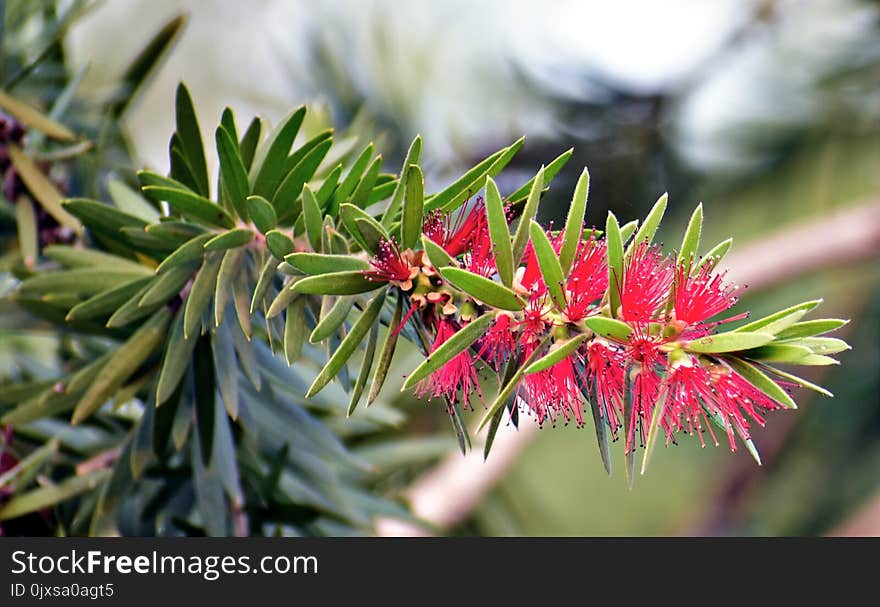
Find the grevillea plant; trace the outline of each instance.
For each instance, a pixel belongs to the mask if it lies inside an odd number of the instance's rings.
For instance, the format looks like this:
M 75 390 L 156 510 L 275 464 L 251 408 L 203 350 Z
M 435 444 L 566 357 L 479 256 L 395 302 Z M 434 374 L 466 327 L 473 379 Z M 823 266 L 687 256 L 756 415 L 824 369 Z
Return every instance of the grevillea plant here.
M 63 498 L 97 487 L 94 499 L 80 506 L 95 530 L 127 491 L 147 491 L 146 512 L 162 499 L 174 505 L 179 528 L 224 533 L 265 522 L 298 526 L 318 519 L 357 525 L 390 507 L 349 482 L 358 466 L 325 426 L 338 413 L 353 415 L 362 399 L 371 405 L 380 395 L 401 337 L 416 344 L 425 357 L 407 376 L 403 389 L 443 403 L 464 449 L 470 444 L 464 410 L 482 411 L 481 428 L 489 426 L 486 456 L 506 411 L 514 425 L 526 413 L 542 424 L 593 422 L 604 464 L 610 470 L 609 441 L 622 436 L 631 478 L 636 447 L 687 432 L 735 447 L 738 438 L 756 455 L 748 432 L 771 410 L 796 407 L 788 390 L 797 385 L 828 394 L 823 389 L 778 368 L 777 364 L 823 365 L 847 344 L 822 335 L 845 324 L 836 319 L 802 320 L 819 302 L 806 302 L 754 321 L 726 313 L 740 292 L 719 269 L 730 239 L 700 254 L 702 207 L 696 208 L 679 249 L 671 254 L 651 243 L 667 204 L 663 195 L 643 222 L 620 224 L 612 213 L 602 230 L 584 227 L 590 179 L 585 169 L 577 185 L 563 230 L 546 229 L 535 222 L 540 198 L 572 153 L 563 153 L 516 190 L 503 196 L 493 180 L 523 145 L 521 140 L 490 155 L 440 192 L 427 193 L 420 163 L 421 138 L 414 139 L 398 173 L 386 173 L 372 143 L 356 140 L 334 144 L 332 130 L 306 132 L 306 108 L 297 108 L 269 134 L 257 118 L 242 132 L 228 108 L 214 132 L 220 173 L 216 185 L 209 182 L 205 149 L 190 96 L 182 85 L 177 94 L 177 127 L 169 143 L 170 175 L 140 171 L 137 192 L 116 181 L 107 200 L 65 199 L 62 212 L 76 219 L 80 240 L 36 250 L 37 262 L 19 272 L 16 303 L 74 336 L 99 336 L 99 341 L 82 341 L 64 377 L 8 387 L 1 422 L 21 429 L 48 418 L 63 428 L 93 424 L 99 429 L 121 424 L 116 407 L 133 402 L 143 406 L 123 424 L 131 433 L 121 448 L 90 458 L 64 488 Z M 42 494 L 14 498 L 0 513 L 2 519 L 43 505 Z M 166 487 L 149 489 L 149 475 L 176 472 Z M 480 384 L 487 371 L 498 376 L 498 393 Z M 357 412 L 368 421 L 376 407 Z

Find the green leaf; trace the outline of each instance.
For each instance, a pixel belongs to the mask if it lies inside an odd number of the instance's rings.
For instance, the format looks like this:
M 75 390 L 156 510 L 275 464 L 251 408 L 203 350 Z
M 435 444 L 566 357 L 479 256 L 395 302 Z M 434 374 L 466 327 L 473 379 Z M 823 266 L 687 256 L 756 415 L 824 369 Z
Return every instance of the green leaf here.
M 501 282 L 508 288 L 513 288 L 514 266 L 514 260 L 510 234 L 503 204 L 500 193 L 494 181 L 490 176 L 486 183 L 486 211 L 490 238 L 495 256 L 496 266 Z
M 15 205 L 15 217 L 20 251 L 24 267 L 30 270 L 34 268 L 39 254 L 39 246 L 37 220 L 35 209 L 28 198 L 21 195 Z
M 283 171 L 287 157 L 306 114 L 306 106 L 300 106 L 288 115 L 266 143 L 262 157 L 254 159 L 251 169 L 251 191 L 271 201 L 284 176 Z M 242 152 L 243 159 L 248 156 Z M 251 138 L 258 139 L 258 135 Z
M 811 355 L 812 351 L 808 348 L 796 345 L 771 343 L 748 351 L 742 354 L 750 359 L 765 362 L 773 362 L 798 364 L 799 360 Z
M 215 236 L 206 242 L 204 246 L 205 251 L 217 251 L 241 247 L 251 242 L 254 235 L 250 229 L 244 228 L 236 228 Z
M 324 295 L 350 295 L 362 293 L 374 290 L 384 286 L 384 283 L 368 280 L 361 271 L 342 271 L 306 277 L 295 284 L 293 288 L 298 293 Z
M 198 187 L 198 192 L 206 197 L 210 196 L 207 168 L 201 134 L 198 121 L 190 94 L 185 85 L 181 83 L 177 88 L 176 101 L 176 131 L 182 145 L 182 149 L 194 180 Z
M 339 206 L 339 216 L 350 235 L 356 240 L 363 250 L 373 253 L 377 252 L 379 242 L 383 239 L 391 239 L 386 229 L 366 212 L 358 207 L 349 203 L 344 203 Z
M 326 140 L 321 143 L 296 165 L 287 175 L 272 199 L 272 204 L 281 223 L 289 222 L 295 218 L 296 208 L 294 202 L 300 194 L 306 182 L 312 177 L 332 145 L 332 141 Z
M 589 403 L 594 423 L 594 428 L 601 460 L 606 473 L 610 477 L 612 473 L 612 464 L 608 426 L 599 407 L 598 397 L 594 394 L 590 399 L 582 387 L 582 392 Z
M 38 488 L 15 496 L 0 509 L 0 520 L 12 519 L 48 508 L 86 491 L 93 491 L 110 476 L 111 471 L 105 468 L 92 471 L 81 475 L 71 476 L 60 483 Z
M 200 324 L 203 313 L 208 306 L 215 290 L 218 272 L 222 259 L 222 255 L 216 252 L 208 255 L 202 267 L 196 275 L 189 293 L 186 298 L 184 309 L 184 335 L 188 337 L 195 334 L 194 332 Z
M 273 207 L 265 198 L 258 196 L 250 196 L 246 199 L 250 216 L 255 226 L 263 233 L 265 233 L 273 229 L 277 226 L 277 218 Z
M 352 165 L 346 176 L 333 194 L 328 214 L 335 215 L 341 203 L 347 202 L 354 191 L 361 178 L 366 170 L 374 151 L 373 143 L 369 143 Z
M 244 222 L 249 220 L 248 206 L 244 203 L 250 193 L 247 171 L 242 160 L 238 146 L 233 135 L 222 126 L 218 126 L 215 135 L 223 187 L 225 188 L 230 200 L 238 215 Z
M 361 364 L 360 370 L 351 394 L 347 411 L 347 416 L 351 416 L 354 412 L 363 394 L 373 363 L 377 342 L 379 323 L 374 323 L 370 331 L 365 352 Z
M 638 227 L 640 221 L 634 220 L 627 223 L 620 227 L 620 239 L 622 243 L 626 244 L 629 240 Z
M 123 181 L 116 179 L 109 179 L 107 183 L 108 192 L 115 205 L 122 211 L 129 214 L 151 223 L 160 221 L 160 212 L 154 207 L 138 193 L 130 188 Z
M 567 275 L 570 270 L 583 234 L 583 226 L 589 190 L 589 172 L 585 167 L 577 183 L 569 210 L 563 234 L 563 239 L 559 255 L 559 259 L 563 275 Z
M 275 268 L 276 265 L 274 259 L 270 258 L 265 263 L 262 268 L 252 294 L 249 310 L 249 314 L 253 314 L 256 309 L 263 303 L 267 292 L 273 281 L 276 275 Z
M 535 178 L 531 181 L 532 185 L 516 231 L 513 240 L 512 251 L 514 266 L 518 266 L 522 258 L 529 239 L 529 231 L 531 223 L 536 216 L 543 187 L 546 179 L 548 179 L 546 169 L 542 166 Z
M 61 225 L 70 229 L 77 233 L 81 232 L 80 222 L 68 212 L 62 204 L 62 196 L 52 181 L 44 174 L 24 151 L 15 144 L 6 145 L 6 150 L 19 178 L 23 181 L 28 190 L 43 209 Z
M 686 229 L 679 251 L 677 262 L 679 264 L 683 263 L 688 264 L 696 258 L 701 236 L 703 217 L 703 212 L 702 203 L 699 203 L 693 212 Z
M 773 340 L 774 336 L 768 333 L 747 332 L 728 332 L 695 339 L 682 344 L 686 351 L 701 353 L 716 353 L 735 352 L 754 348 L 765 345 Z
M 573 153 L 573 148 L 569 148 L 546 166 L 542 168 L 543 174 L 541 179 L 542 184 L 537 187 L 539 195 L 544 186 L 550 182 L 567 163 Z M 508 200 L 512 203 L 515 203 L 530 196 L 535 187 L 536 178 L 533 178 L 508 196 Z
M 300 295 L 292 291 L 291 286 L 299 279 L 295 278 L 287 282 L 281 289 L 278 294 L 272 302 L 265 314 L 266 318 L 269 319 L 276 317 L 287 308 L 292 301 Z
M 598 335 L 623 343 L 627 342 L 632 332 L 632 328 L 627 324 L 621 321 L 615 319 L 602 316 L 594 316 L 583 319 L 584 325 Z
M 198 440 L 202 461 L 205 466 L 210 466 L 213 452 L 215 422 L 217 413 L 215 404 L 215 372 L 209 339 L 205 336 L 197 339 L 196 347 L 193 353 L 193 372 L 195 399 L 195 417 Z
M 621 287 L 623 283 L 623 242 L 618 221 L 614 214 L 609 211 L 606 223 L 606 238 L 609 280 L 608 290 L 611 315 L 616 318 L 621 304 L 620 297 Z
M 367 332 L 376 321 L 385 299 L 385 289 L 376 296 L 345 337 L 314 381 L 306 394 L 306 398 L 311 398 L 330 382 L 340 371 L 352 354 L 361 344 Z
M 314 251 L 319 252 L 322 250 L 322 211 L 313 192 L 308 186 L 304 186 L 302 193 L 303 216 L 305 223 L 306 233 L 311 246 Z
M 654 405 L 653 411 L 646 438 L 646 444 L 641 466 L 640 474 L 644 475 L 656 445 L 658 435 L 662 434 L 660 425 L 660 421 L 663 417 L 666 410 L 668 398 L 668 391 L 664 384 L 660 389 L 659 395 L 657 401 Z
M 348 255 L 330 255 L 315 253 L 299 252 L 288 255 L 284 258 L 287 263 L 306 274 L 315 275 L 341 271 L 360 271 L 369 270 L 370 264 L 362 259 Z
M 354 298 L 349 296 L 344 296 L 339 298 L 321 318 L 310 335 L 309 342 L 313 344 L 317 344 L 328 338 L 335 333 L 349 315 L 354 303 Z
M 305 319 L 305 310 L 306 300 L 303 298 L 297 298 L 288 306 L 285 316 L 284 349 L 285 356 L 288 366 L 292 365 L 300 356 L 305 337 L 306 328 Z
M 379 359 L 371 381 L 367 402 L 368 406 L 374 402 L 383 386 L 392 361 L 400 331 L 399 330 L 402 319 L 403 304 L 404 300 L 403 296 L 398 295 L 394 313 L 385 336 L 382 346 Z
M 107 321 L 106 326 L 112 328 L 125 326 L 135 321 L 150 315 L 163 304 L 156 304 L 153 306 L 140 306 L 140 300 L 146 293 L 150 287 L 150 284 L 156 280 L 154 277 L 145 287 L 136 293 L 127 301 L 122 305 L 116 309 Z
M 418 241 L 422 230 L 424 206 L 424 180 L 421 169 L 415 164 L 406 169 L 406 178 L 405 195 L 401 226 L 401 245 L 403 249 L 414 247 Z
M 138 306 L 144 308 L 161 305 L 176 297 L 190 279 L 197 266 L 195 262 L 175 266 L 167 271 L 157 275 L 138 301 Z
M 629 428 L 632 427 L 632 418 L 634 406 L 634 395 L 633 382 L 629 367 L 625 372 L 624 405 L 623 415 L 624 419 L 623 429 L 624 435 L 624 444 L 625 470 L 628 489 L 632 490 L 634 482 L 635 444 L 629 445 L 629 440 L 628 436 Z M 632 441 L 635 442 L 635 436 Z
M 152 277 L 144 277 L 130 281 L 111 289 L 102 292 L 71 308 L 66 317 L 67 321 L 80 320 L 88 320 L 108 315 L 116 310 L 152 281 Z
M 245 253 L 244 249 L 230 249 L 225 252 L 219 268 L 214 297 L 214 312 L 215 326 L 220 326 L 224 315 L 229 297 L 233 292 L 236 278 L 241 268 Z
M 100 373 L 90 385 L 77 404 L 70 422 L 75 425 L 83 421 L 91 415 L 117 391 L 147 359 L 160 344 L 164 338 L 169 319 L 169 312 L 162 308 L 146 322 L 123 344 L 116 350 L 114 354 L 103 367 Z
M 694 271 L 697 270 L 705 264 L 711 261 L 717 264 L 724 256 L 728 251 L 732 243 L 732 238 L 728 238 L 714 247 L 703 256 L 700 259 L 699 263 L 696 264 Z
M 160 274 L 165 272 L 174 267 L 192 262 L 201 260 L 205 254 L 204 245 L 216 235 L 212 232 L 208 232 L 194 237 L 180 246 L 163 260 L 156 269 L 156 272 Z
M 75 137 L 74 133 L 65 126 L 53 120 L 38 110 L 16 99 L 5 92 L 0 91 L 0 108 L 21 122 L 53 139 L 61 141 L 73 141 Z
M 554 344 L 547 354 L 537 360 L 524 369 L 524 375 L 527 375 L 544 371 L 552 367 L 556 364 L 572 354 L 588 339 L 587 335 L 581 334 L 564 341 L 566 342 Z
M 153 275 L 153 271 L 149 268 L 129 259 L 97 250 L 80 248 L 66 245 L 51 245 L 44 248 L 45 256 L 71 268 L 78 267 L 97 269 L 103 267 L 108 269 L 124 271 L 142 275 Z
M 726 357 L 725 360 L 731 367 L 753 386 L 785 407 L 791 409 L 796 409 L 797 405 L 785 391 L 775 382 L 753 365 L 737 357 Z
M 844 340 L 835 338 L 817 337 L 806 337 L 798 339 L 788 340 L 778 343 L 808 348 L 813 353 L 823 355 L 829 355 L 852 349 Z
M 279 230 L 275 229 L 265 233 L 267 247 L 273 256 L 278 259 L 282 259 L 295 252 L 295 245 L 292 239 L 285 233 Z
M 370 194 L 382 167 L 382 155 L 380 154 L 372 161 L 365 173 L 352 194 L 351 203 L 360 208 L 365 208 Z
M 409 147 L 402 166 L 399 179 L 395 185 L 389 205 L 382 217 L 381 224 L 389 229 L 396 217 L 403 201 L 407 182 L 408 182 L 408 170 L 410 166 L 419 164 L 422 145 L 422 138 L 418 134 L 414 139 Z
M 816 366 L 839 365 L 839 361 L 828 356 L 813 354 L 811 354 L 796 361 L 796 364 L 807 366 Z
M 178 38 L 180 30 L 181 32 L 189 19 L 184 13 L 175 17 L 168 21 L 150 40 L 127 67 L 120 80 L 121 84 L 108 111 L 113 117 L 118 119 L 122 117 L 140 90 Z
M 250 172 L 254 158 L 260 139 L 262 131 L 262 120 L 258 117 L 254 117 L 239 142 L 239 146 L 242 160 L 246 169 Z
M 407 378 L 402 387 L 401 391 L 410 389 L 439 369 L 445 364 L 466 350 L 480 338 L 488 327 L 494 320 L 494 314 L 484 314 L 463 327 L 438 347 L 419 365 L 413 371 Z
M 450 267 L 457 268 L 458 264 L 442 247 L 423 235 L 421 238 L 423 248 L 428 257 L 428 259 L 435 268 Z
M 168 241 L 175 249 L 195 237 L 208 233 L 208 230 L 200 225 L 190 222 L 167 220 L 160 223 L 150 224 L 142 228 L 150 235 L 160 239 Z
M 514 398 L 510 397 L 505 405 L 498 408 L 495 414 L 492 418 L 488 429 L 485 442 L 483 455 L 485 461 L 487 460 L 493 444 L 497 435 L 497 431 L 503 418 L 505 410 L 514 411 L 515 403 Z M 501 381 L 502 386 L 507 385 L 515 373 L 519 366 L 514 359 L 510 359 L 506 364 L 503 377 Z M 511 419 L 515 426 L 516 422 L 511 416 Z
M 83 295 L 90 296 L 119 286 L 144 275 L 140 272 L 107 268 L 77 268 L 75 269 L 35 274 L 20 283 L 18 293 L 24 295 L 44 295 L 50 293 L 63 293 L 67 295 Z
M 810 337 L 827 333 L 835 330 L 847 324 L 850 320 L 834 319 L 819 319 L 815 320 L 798 322 L 777 333 L 777 339 L 786 339 L 804 337 Z
M 773 367 L 766 365 L 760 365 L 763 370 L 768 371 L 782 378 L 795 383 L 801 386 L 829 397 L 834 397 L 833 393 L 822 387 L 790 373 L 785 372 Z
M 807 313 L 819 305 L 823 301 L 820 299 L 801 303 L 748 323 L 733 330 L 736 333 L 758 331 L 775 335 L 789 327 L 795 323 Z
M 561 310 L 565 309 L 566 303 L 563 287 L 564 280 L 563 271 L 552 245 L 542 227 L 533 220 L 530 227 L 530 234 L 536 257 L 544 280 L 554 304 Z
M 173 208 L 184 216 L 215 226 L 226 228 L 234 228 L 235 222 L 226 210 L 204 197 L 192 192 L 159 186 L 146 186 L 142 189 L 148 195 L 165 201 Z
M 661 222 L 667 206 L 668 194 L 664 193 L 657 201 L 649 212 L 644 221 L 641 225 L 627 248 L 625 255 L 627 259 L 631 256 L 635 247 L 642 242 L 651 243 L 656 232 Z
M 141 187 L 142 192 L 145 187 L 151 186 L 175 189 L 196 193 L 189 185 L 170 177 L 169 177 L 147 170 L 141 170 L 136 173 Z M 162 199 L 157 198 L 153 198 L 147 195 L 147 197 L 157 202 Z
M 190 366 L 192 354 L 197 341 L 197 337 L 186 338 L 184 334 L 184 315 L 180 310 L 176 315 L 164 348 L 165 352 L 158 376 L 156 394 L 156 400 L 157 406 L 164 406 L 171 398 Z
M 316 198 L 322 211 L 329 208 L 331 199 L 339 184 L 338 182 L 342 172 L 342 166 L 340 163 L 324 178 L 321 186 L 316 193 Z
M 523 309 L 524 303 L 511 289 L 484 277 L 460 268 L 442 267 L 437 269 L 442 276 L 456 287 L 478 300 L 490 306 L 506 310 L 519 311 Z

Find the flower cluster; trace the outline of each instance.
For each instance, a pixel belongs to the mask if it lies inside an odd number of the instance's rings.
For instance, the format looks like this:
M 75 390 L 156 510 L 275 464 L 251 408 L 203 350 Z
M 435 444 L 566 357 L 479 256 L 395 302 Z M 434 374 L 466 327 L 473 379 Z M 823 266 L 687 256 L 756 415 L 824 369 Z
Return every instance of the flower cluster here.
M 487 278 L 501 289 L 498 253 L 490 235 L 486 204 L 480 199 L 452 214 L 430 213 L 423 224 L 423 235 L 446 252 L 445 267 L 434 267 L 424 251 L 400 250 L 393 240 L 382 241 L 367 277 L 399 286 L 412 307 L 405 321 L 417 322 L 435 339 L 425 353 L 429 357 L 476 318 L 490 317 L 485 329 L 443 359 L 443 363 L 415 385 L 418 395 L 445 399 L 451 412 L 454 404 L 469 406 L 474 396 L 483 401 L 477 370 L 486 369 L 511 382 L 507 393 L 519 410 L 532 415 L 539 424 L 563 422 L 584 426 L 589 407 L 615 440 L 623 435 L 626 453 L 645 443 L 653 427 L 660 428 L 670 443 L 677 433 L 697 434 L 704 445 L 706 432 L 717 446 L 716 426 L 734 451 L 737 437 L 749 442 L 752 424 L 764 425 L 766 412 L 794 406 L 787 392 L 795 383 L 765 375 L 777 370 L 760 362 L 768 347 L 786 352 L 794 348 L 783 340 L 775 346 L 775 335 L 758 333 L 748 327 L 734 339 L 719 337 L 718 327 L 745 318 L 748 314 L 725 314 L 736 303 L 741 290 L 717 267 L 721 255 L 668 254 L 641 232 L 619 243 L 613 264 L 610 239 L 595 230 L 579 229 L 562 281 L 549 279 L 546 265 L 558 264 L 570 231 L 539 230 L 544 259 L 533 234 L 516 263 L 512 283 L 505 289 L 521 305 L 499 309 L 469 286 Z M 450 259 L 456 272 L 479 276 L 464 284 L 446 271 Z M 802 311 L 791 314 L 791 325 Z

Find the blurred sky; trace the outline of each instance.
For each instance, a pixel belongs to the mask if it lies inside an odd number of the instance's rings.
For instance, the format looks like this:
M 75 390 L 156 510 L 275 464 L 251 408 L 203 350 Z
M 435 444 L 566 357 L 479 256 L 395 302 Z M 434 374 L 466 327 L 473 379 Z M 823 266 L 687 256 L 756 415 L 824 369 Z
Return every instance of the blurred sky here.
M 119 0 L 105 2 L 74 27 L 69 43 L 74 63 L 91 62 L 88 87 L 100 91 L 162 23 L 181 11 L 192 17 L 176 49 L 128 120 L 142 158 L 157 169 L 166 167 L 167 134 L 172 130 L 173 86 L 185 79 L 204 117 L 202 126 L 213 123 L 226 103 L 245 116 L 258 113 L 276 120 L 301 101 L 323 97 L 329 87 L 327 72 L 316 73 L 314 51 L 318 42 L 328 49 L 341 92 L 361 96 L 373 113 L 390 117 L 410 135 L 420 132 L 425 136 L 428 160 L 449 165 L 462 150 L 490 148 L 523 134 L 548 136 L 565 127 L 552 110 L 559 101 L 589 102 L 622 92 L 637 95 L 677 92 L 678 103 L 671 109 L 670 141 L 694 167 L 748 164 L 726 135 L 743 124 L 772 122 L 777 129 L 796 127 L 815 118 L 816 106 L 809 88 L 826 68 L 872 33 L 873 10 L 854 0 L 793 0 L 773 2 L 750 0 L 637 0 L 467 1 L 323 0 L 257 0 L 245 3 L 226 0 Z M 772 15 L 772 26 L 759 24 Z

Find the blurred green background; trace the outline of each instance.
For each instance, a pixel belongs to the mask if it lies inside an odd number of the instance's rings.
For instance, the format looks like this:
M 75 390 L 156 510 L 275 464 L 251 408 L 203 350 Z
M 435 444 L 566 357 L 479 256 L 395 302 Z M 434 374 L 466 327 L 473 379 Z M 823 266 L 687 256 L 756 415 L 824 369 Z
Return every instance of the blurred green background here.
M 304 0 L 223 1 L 117 0 L 98 4 L 70 28 L 66 49 L 71 65 L 89 65 L 81 91 L 98 99 L 149 35 L 177 13 L 189 13 L 188 25 L 176 47 L 126 118 L 134 154 L 149 167 L 165 172 L 166 141 L 173 128 L 173 90 L 179 80 L 186 80 L 207 126 L 215 123 L 224 105 L 232 105 L 242 117 L 258 113 L 275 120 L 303 101 L 325 104 L 340 127 L 360 120 L 379 131 L 386 158 L 395 165 L 416 132 L 425 136 L 424 164 L 435 189 L 485 154 L 526 134 L 526 148 L 498 181 L 504 191 L 570 146 L 576 153 L 542 205 L 543 221 L 563 219 L 580 166 L 589 165 L 592 177 L 588 223 L 600 223 L 610 208 L 624 221 L 642 216 L 664 190 L 670 192 L 670 209 L 659 239 L 676 242 L 695 203 L 704 201 L 707 245 L 734 235 L 736 249 L 789 227 L 880 198 L 880 4 L 860 1 L 650 0 L 517 2 Z M 756 313 L 823 296 L 822 316 L 853 317 L 844 335 L 854 349 L 839 356 L 844 364 L 813 375 L 837 395 L 833 400 L 798 391 L 800 411 L 771 414 L 767 428 L 754 433 L 765 464 L 758 468 L 746 452 L 701 446 L 695 437 L 655 453 L 650 472 L 627 491 L 621 464 L 609 480 L 601 465 L 592 431 L 572 428 L 544 429 L 489 496 L 453 533 L 500 535 L 822 534 L 833 532 L 880 492 L 880 271 L 876 246 L 872 256 L 745 294 L 741 306 Z M 455 446 L 442 408 L 403 398 L 397 404 L 411 415 L 401 437 L 449 436 L 435 445 L 435 455 Z M 396 492 L 431 461 L 422 461 L 410 471 L 388 474 L 376 488 Z M 800 244 L 806 249 L 831 249 L 847 235 L 830 232 L 825 239 Z M 13 372 L 15 361 L 0 358 L 0 375 Z M 861 531 L 880 535 L 880 519 Z

